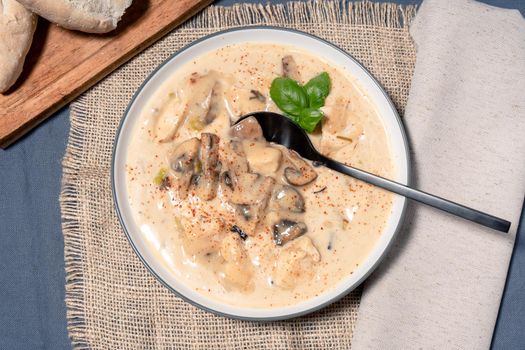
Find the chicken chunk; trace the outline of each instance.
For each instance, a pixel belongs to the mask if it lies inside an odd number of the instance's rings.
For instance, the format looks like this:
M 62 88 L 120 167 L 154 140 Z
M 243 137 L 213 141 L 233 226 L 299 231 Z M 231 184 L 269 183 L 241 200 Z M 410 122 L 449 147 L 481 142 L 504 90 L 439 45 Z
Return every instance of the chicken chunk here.
M 221 242 L 220 253 L 225 261 L 222 271 L 221 281 L 226 289 L 250 290 L 253 287 L 251 282 L 253 273 L 250 264 L 250 262 L 242 241 L 238 236 L 232 234 L 225 237 Z
M 246 155 L 249 165 L 250 171 L 268 176 L 275 176 L 281 164 L 282 154 L 278 148 L 269 146 L 265 143 L 259 142 L 244 141 L 243 144 Z
M 321 258 L 320 254 L 309 238 L 305 236 L 303 236 L 291 242 L 280 251 L 276 266 L 274 280 L 277 285 L 285 289 L 293 289 L 294 286 L 311 279 L 315 273 L 316 266 Z

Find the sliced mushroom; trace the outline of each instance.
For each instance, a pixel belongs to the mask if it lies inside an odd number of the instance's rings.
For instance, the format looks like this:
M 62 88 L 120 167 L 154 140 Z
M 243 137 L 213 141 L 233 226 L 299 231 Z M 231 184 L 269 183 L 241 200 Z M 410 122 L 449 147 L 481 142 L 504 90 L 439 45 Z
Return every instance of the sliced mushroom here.
M 222 173 L 221 173 L 219 182 L 221 186 L 223 192 L 229 193 L 234 190 L 233 179 L 231 174 L 230 171 L 226 171 Z
M 284 176 L 287 182 L 293 185 L 300 186 L 305 185 L 313 181 L 317 178 L 317 174 L 311 165 L 299 156 L 296 152 L 291 150 L 286 150 L 286 158 L 287 164 L 284 170 Z
M 231 137 L 248 140 L 260 141 L 264 140 L 263 133 L 261 128 L 257 120 L 253 117 L 249 117 L 244 119 L 240 122 L 232 126 L 230 133 Z
M 275 244 L 280 246 L 301 236 L 307 232 L 307 226 L 302 222 L 297 222 L 287 219 L 283 219 L 273 225 L 273 237 Z
M 235 210 L 243 220 L 248 221 L 249 221 L 253 218 L 255 213 L 254 212 L 253 208 L 249 205 L 245 204 L 237 204 L 233 206 Z
M 221 153 L 221 161 L 224 167 L 230 170 L 233 174 L 235 176 L 248 172 L 249 170 L 248 162 L 241 141 L 232 140 L 225 144 Z
M 288 211 L 294 213 L 303 213 L 305 210 L 305 202 L 303 197 L 296 189 L 291 186 L 287 185 L 278 185 L 274 187 L 269 205 L 270 209 L 277 211 Z
M 220 169 L 219 156 L 219 144 L 220 140 L 217 135 L 209 133 L 202 133 L 201 136 L 200 152 L 201 172 L 195 177 L 194 175 L 194 180 L 196 187 L 196 193 L 198 197 L 204 200 L 210 200 L 216 197 Z
M 239 226 L 235 225 L 233 225 L 230 230 L 232 232 L 237 233 L 242 240 L 246 240 L 248 237 L 248 236 Z
M 196 164 L 198 164 L 198 156 L 200 144 L 200 140 L 197 138 L 191 138 L 178 145 L 173 151 L 169 160 L 170 167 L 174 176 L 173 187 L 177 192 L 180 198 L 183 199 L 187 197 L 192 178 L 195 171 Z
M 198 158 L 198 153 L 200 145 L 200 140 L 197 138 L 192 138 L 183 142 L 176 147 L 173 151 L 171 158 L 170 165 L 173 170 L 177 173 L 193 172 L 194 167 L 194 163 Z
M 282 75 L 289 78 L 293 79 L 299 82 L 301 82 L 301 77 L 296 63 L 294 59 L 291 55 L 287 55 L 282 58 Z

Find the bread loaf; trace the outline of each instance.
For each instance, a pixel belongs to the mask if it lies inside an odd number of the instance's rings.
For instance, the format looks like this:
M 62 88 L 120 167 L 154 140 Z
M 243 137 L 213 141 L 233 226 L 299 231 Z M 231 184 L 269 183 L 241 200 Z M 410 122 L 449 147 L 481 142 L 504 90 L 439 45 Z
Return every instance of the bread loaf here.
M 125 11 L 131 4 L 132 0 L 18 0 L 24 6 L 42 17 L 67 29 L 76 30 L 92 33 L 105 33 L 114 30 Z
M 13 85 L 21 73 L 26 55 L 29 50 L 31 44 L 37 21 L 37 17 L 14 0 L 0 0 L 0 93 L 3 93 Z

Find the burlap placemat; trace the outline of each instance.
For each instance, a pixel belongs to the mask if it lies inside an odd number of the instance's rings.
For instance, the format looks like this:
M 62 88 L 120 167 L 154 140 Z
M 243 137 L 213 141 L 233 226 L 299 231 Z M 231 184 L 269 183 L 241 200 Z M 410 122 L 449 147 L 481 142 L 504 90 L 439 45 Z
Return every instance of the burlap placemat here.
M 235 26 L 262 24 L 290 27 L 309 32 L 333 42 L 349 52 L 365 65 L 385 87 L 402 114 L 404 108 L 415 61 L 415 50 L 407 28 L 415 13 L 415 7 L 401 7 L 395 4 L 353 3 L 342 1 L 315 1 L 306 3 L 294 2 L 284 5 L 239 5 L 231 8 L 210 7 L 123 66 L 71 104 L 71 129 L 64 161 L 61 203 L 65 249 L 67 318 L 69 334 L 75 348 L 119 349 L 216 348 L 253 349 L 263 348 L 286 349 L 350 349 L 353 326 L 356 320 L 361 290 L 357 290 L 333 305 L 311 315 L 288 321 L 268 323 L 260 323 L 231 320 L 206 313 L 180 300 L 154 279 L 133 252 L 120 226 L 113 207 L 110 178 L 111 154 L 117 126 L 134 92 L 151 71 L 176 50 L 204 35 Z

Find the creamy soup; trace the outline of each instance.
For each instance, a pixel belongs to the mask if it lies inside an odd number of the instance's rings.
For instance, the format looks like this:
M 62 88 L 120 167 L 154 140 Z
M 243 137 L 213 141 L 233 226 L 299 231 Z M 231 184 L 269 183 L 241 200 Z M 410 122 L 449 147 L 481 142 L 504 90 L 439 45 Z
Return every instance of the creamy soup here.
M 245 119 L 240 124 L 232 125 L 244 114 L 255 111 L 280 111 L 268 95 L 273 78 L 286 75 L 303 84 L 321 72 L 327 72 L 331 79 L 331 90 L 322 109 L 325 116 L 320 127 L 310 135 L 315 146 L 324 154 L 343 162 L 392 179 L 394 171 L 387 135 L 372 102 L 348 72 L 298 48 L 269 44 L 241 44 L 224 47 L 205 54 L 179 69 L 158 91 L 143 111 L 135 127 L 127 156 L 127 186 L 134 217 L 143 234 L 158 257 L 177 278 L 195 290 L 209 297 L 234 305 L 260 308 L 288 306 L 319 295 L 335 286 L 354 272 L 375 246 L 391 213 L 393 198 L 391 194 L 305 160 L 284 147 L 266 142 L 255 119 Z

